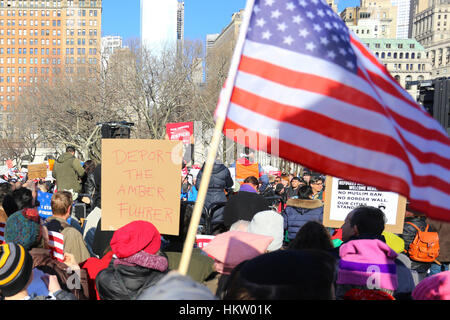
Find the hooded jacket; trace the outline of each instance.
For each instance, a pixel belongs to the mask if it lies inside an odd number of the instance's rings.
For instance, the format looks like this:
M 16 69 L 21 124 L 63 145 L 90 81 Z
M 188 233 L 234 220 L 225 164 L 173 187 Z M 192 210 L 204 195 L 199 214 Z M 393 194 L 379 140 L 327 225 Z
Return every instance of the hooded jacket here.
M 321 200 L 295 199 L 289 199 L 286 204 L 286 208 L 283 213 L 284 223 L 284 229 L 288 231 L 288 239 L 293 240 L 301 227 L 305 224 L 310 221 L 319 221 L 321 224 L 323 220 L 323 204 Z
M 75 193 L 80 193 L 82 189 L 82 184 L 80 178 L 85 175 L 85 171 L 80 162 L 74 155 L 68 152 L 65 152 L 55 161 L 53 169 L 52 175 L 56 180 L 57 189 L 62 191 L 63 190 L 68 190 L 72 189 Z

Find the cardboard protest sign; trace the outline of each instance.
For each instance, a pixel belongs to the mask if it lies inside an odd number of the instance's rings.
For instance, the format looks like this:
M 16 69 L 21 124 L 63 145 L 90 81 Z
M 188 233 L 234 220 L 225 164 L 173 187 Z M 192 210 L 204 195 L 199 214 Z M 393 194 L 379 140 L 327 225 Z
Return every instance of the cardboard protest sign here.
M 47 164 L 45 163 L 41 163 L 43 164 L 29 164 L 28 167 L 28 179 L 32 180 L 35 179 L 45 179 L 47 176 Z
M 102 215 L 101 230 L 116 230 L 132 221 L 139 220 L 148 221 L 155 225 L 161 234 L 178 235 L 179 225 L 181 181 L 180 176 L 182 153 L 182 146 L 181 141 L 133 139 L 102 139 L 102 157 L 101 168 L 102 182 L 101 195 Z
M 339 228 L 342 226 L 348 213 L 358 206 L 363 205 L 371 206 L 379 208 L 385 213 L 386 220 L 385 230 L 394 233 L 403 233 L 403 228 L 404 218 L 406 207 L 406 198 L 398 194 L 392 192 L 380 190 L 374 187 L 368 186 L 338 178 L 327 176 L 325 183 L 326 187 L 325 192 L 323 224 L 328 227 Z

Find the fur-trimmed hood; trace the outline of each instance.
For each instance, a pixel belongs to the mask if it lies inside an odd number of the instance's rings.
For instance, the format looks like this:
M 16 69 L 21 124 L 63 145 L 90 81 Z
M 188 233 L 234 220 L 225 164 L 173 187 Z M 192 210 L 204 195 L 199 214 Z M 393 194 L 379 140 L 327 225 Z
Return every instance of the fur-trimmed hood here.
M 301 208 L 306 209 L 315 209 L 323 206 L 323 202 L 321 200 L 315 199 L 317 200 L 301 199 L 288 199 L 286 206 Z

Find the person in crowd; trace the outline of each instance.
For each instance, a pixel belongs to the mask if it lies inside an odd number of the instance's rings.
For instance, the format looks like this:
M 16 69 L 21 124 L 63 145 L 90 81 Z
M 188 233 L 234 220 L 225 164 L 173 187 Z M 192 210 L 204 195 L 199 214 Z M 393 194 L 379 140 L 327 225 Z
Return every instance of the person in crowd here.
M 51 199 L 52 216 L 46 219 L 45 224 L 48 230 L 61 233 L 64 237 L 64 252 L 70 253 L 74 255 L 77 262 L 81 263 L 91 257 L 88 249 L 84 241 L 82 233 L 78 230 L 70 225 L 67 220 L 70 219 L 72 207 L 72 194 L 67 191 L 59 191 L 54 193 Z
M 271 204 L 263 196 L 257 193 L 258 183 L 258 178 L 251 176 L 245 179 L 236 195 L 231 196 L 224 208 L 224 223 L 225 231 L 229 230 L 230 226 L 235 222 L 239 220 L 244 220 L 251 221 L 254 215 L 259 212 L 269 210 Z
M 247 231 L 253 233 L 261 235 L 269 236 L 273 238 L 267 249 L 269 252 L 281 249 L 283 244 L 284 228 L 284 221 L 282 215 L 272 210 L 267 210 L 256 213 L 248 225 Z
M 193 183 L 193 176 L 192 174 L 188 174 L 187 176 L 183 178 L 181 189 L 181 199 L 184 201 L 195 202 L 197 198 L 198 191 L 194 184 Z
M 427 276 L 427 273 L 431 266 L 431 262 L 421 262 L 410 258 L 408 251 L 410 245 L 413 241 L 417 233 L 418 232 L 416 228 L 418 228 L 424 232 L 427 224 L 425 215 L 419 212 L 412 209 L 407 205 L 404 222 L 403 232 L 400 236 L 404 241 L 405 254 L 410 260 L 410 267 L 418 277 L 415 281 L 416 284 L 422 280 Z
M 216 235 L 202 250 L 214 258 L 214 269 L 218 272 L 218 276 L 209 283 L 206 284 L 215 295 L 219 298 L 223 298 L 223 290 L 228 280 L 228 278 L 232 270 L 241 262 L 255 257 L 266 252 L 269 245 L 274 239 L 270 236 L 255 234 L 250 232 L 234 231 L 229 231 Z
M 80 193 L 85 194 L 87 194 L 91 199 L 95 190 L 95 182 L 93 174 L 94 170 L 95 170 L 96 164 L 94 160 L 88 160 L 84 162 L 82 166 L 85 171 L 85 176 L 84 174 L 81 178 L 82 187 Z
M 177 270 L 180 262 L 182 253 L 193 211 L 193 207 L 185 204 L 181 203 L 179 231 L 178 236 L 170 235 L 165 235 L 164 237 L 169 243 L 160 250 L 167 256 L 170 270 Z M 213 266 L 214 262 L 213 259 L 203 254 L 201 249 L 194 247 L 191 254 L 190 264 L 187 271 L 187 275 L 197 282 L 202 283 L 206 282 L 209 278 L 213 276 L 214 271 Z
M 289 179 L 288 175 L 284 174 L 282 174 L 280 178 L 281 178 L 281 181 L 275 187 L 275 191 L 276 195 L 281 196 L 283 199 L 283 203 L 286 203 L 287 199 L 286 191 L 289 186 Z
M 96 277 L 96 285 L 97 291 L 101 300 L 134 300 L 147 288 L 157 283 L 168 271 L 168 259 L 160 252 L 161 242 L 161 236 L 158 230 L 152 223 L 140 220 L 136 220 L 127 224 L 115 231 L 110 244 L 113 253 L 113 257 L 108 267 L 100 271 Z
M 40 278 L 46 273 L 57 275 L 59 281 L 65 290 L 72 292 L 78 300 L 85 300 L 89 298 L 89 294 L 87 276 L 85 272 L 78 272 L 79 268 L 78 264 L 73 256 L 69 254 L 64 254 L 64 261 L 60 261 L 54 258 L 49 248 L 49 241 L 47 228 L 42 223 L 42 221 L 36 208 L 26 208 L 11 215 L 7 221 L 5 229 L 5 241 L 21 245 L 29 252 L 33 260 L 34 276 L 33 280 L 28 289 L 30 295 L 48 295 L 48 290 Z M 67 284 L 74 281 L 79 284 L 69 288 Z
M 306 185 L 299 188 L 299 199 L 289 199 L 286 204 L 286 208 L 282 214 L 284 219 L 284 228 L 287 232 L 287 238 L 289 242 L 293 240 L 300 229 L 306 222 L 315 220 L 322 223 L 323 219 L 323 202 L 320 200 L 311 198 L 313 193 L 312 188 Z
M 19 244 L 10 243 L 0 244 L 0 272 L 0 295 L 6 300 L 76 300 L 76 297 L 71 293 L 62 289 L 56 276 L 46 274 L 48 295 L 39 296 L 34 295 L 30 296 L 28 289 L 33 279 L 33 260 L 29 252 L 24 247 Z
M 101 216 L 99 218 L 95 229 L 94 236 L 92 243 L 92 250 L 95 255 L 100 258 L 102 258 L 109 250 L 110 246 L 110 242 L 114 234 L 114 231 L 104 230 L 101 229 L 101 225 L 102 221 Z
M 322 250 L 302 249 L 304 250 L 279 250 L 272 252 L 259 255 L 254 258 L 244 261 L 234 268 L 224 289 L 224 293 L 223 300 L 335 300 L 333 283 L 336 266 L 335 259 L 332 255 Z
M 308 221 L 300 228 L 295 237 L 289 244 L 288 249 L 296 250 L 309 249 L 323 250 L 328 251 L 334 248 L 334 246 L 329 233 L 325 226 L 321 223 L 317 221 Z
M 25 208 L 33 208 L 36 204 L 35 200 L 33 196 L 33 192 L 29 189 L 24 187 L 19 188 L 14 190 L 10 193 L 6 194 L 2 202 L 3 209 L 4 209 L 7 216 L 11 216 L 12 214 Z
M 312 175 L 309 181 L 309 185 L 311 186 L 312 192 L 311 199 L 316 199 L 323 200 L 323 190 L 324 182 L 323 178 L 319 175 L 314 175 L 313 177 Z
M 450 271 L 443 271 L 436 274 L 430 276 L 422 280 L 414 289 L 412 293 L 412 300 L 450 300 Z
M 309 184 L 310 183 L 311 175 L 311 171 L 307 169 L 305 169 L 304 168 L 302 177 L 306 184 Z
M 10 195 L 12 192 L 12 188 L 11 184 L 7 182 L 2 182 L 4 183 L 0 183 L 0 222 L 5 223 L 8 217 L 8 216 L 5 211 L 2 204 L 4 199 L 6 195 Z
M 75 148 L 72 146 L 68 146 L 65 153 L 62 154 L 55 162 L 53 167 L 52 176 L 56 181 L 57 190 L 60 191 L 67 190 L 71 190 L 76 193 L 80 193 L 82 190 L 82 184 L 81 179 L 86 175 L 86 171 L 82 166 L 81 161 L 75 157 Z
M 415 286 L 411 272 L 403 262 L 397 258 L 397 253 L 386 244 L 384 236 L 382 234 L 385 227 L 386 219 L 383 211 L 378 208 L 367 206 L 361 206 L 352 210 L 347 216 L 342 227 L 342 245 L 329 251 L 339 260 L 344 256 L 344 261 L 340 267 L 345 272 L 347 267 L 349 275 L 337 281 L 336 291 L 336 297 L 341 300 L 347 291 L 354 288 L 364 289 L 374 289 L 374 287 L 368 288 L 364 285 L 359 285 L 354 282 L 347 284 L 347 280 L 352 278 L 350 273 L 355 272 L 361 275 L 357 277 L 359 284 L 363 282 L 365 277 L 370 277 L 372 271 L 367 268 L 367 272 L 362 272 L 352 269 L 352 266 L 362 266 L 373 263 L 376 268 L 379 265 L 380 270 L 386 270 L 380 276 L 375 278 L 377 286 L 392 294 L 395 299 L 402 300 L 407 300 L 411 298 L 411 294 Z M 369 254 L 369 250 L 373 250 L 373 254 Z M 382 286 L 380 282 L 386 280 Z M 352 264 L 353 260 L 358 263 Z M 382 261 L 387 263 L 378 263 Z
M 216 159 L 214 163 L 209 183 L 207 192 L 204 203 L 204 208 L 209 209 L 213 207 L 215 203 L 223 203 L 227 202 L 227 197 L 225 192 L 232 187 L 234 183 L 229 170 L 219 159 Z M 225 208 L 221 207 L 212 213 L 212 215 L 210 223 L 212 227 L 212 232 L 214 233 L 221 229 L 224 219 L 224 209 Z M 197 175 L 197 179 L 195 187 L 199 191 L 205 165 L 205 163 L 200 170 Z
M 429 224 L 432 230 L 438 233 L 439 239 L 439 244 L 440 250 L 439 255 L 435 261 L 431 265 L 429 271 L 429 276 L 445 271 L 449 271 L 450 261 L 450 222 L 439 221 L 427 218 L 426 222 Z

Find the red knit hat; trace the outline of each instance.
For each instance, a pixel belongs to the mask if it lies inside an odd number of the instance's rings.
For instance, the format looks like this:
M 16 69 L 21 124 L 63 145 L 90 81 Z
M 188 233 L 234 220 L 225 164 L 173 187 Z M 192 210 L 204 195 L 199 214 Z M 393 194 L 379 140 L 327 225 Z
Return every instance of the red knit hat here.
M 151 223 L 146 221 L 133 221 L 115 231 L 111 240 L 110 245 L 113 252 L 119 259 L 129 257 L 143 250 L 144 251 L 150 254 L 156 254 L 160 248 L 161 242 L 161 237 L 159 232 L 155 226 Z

